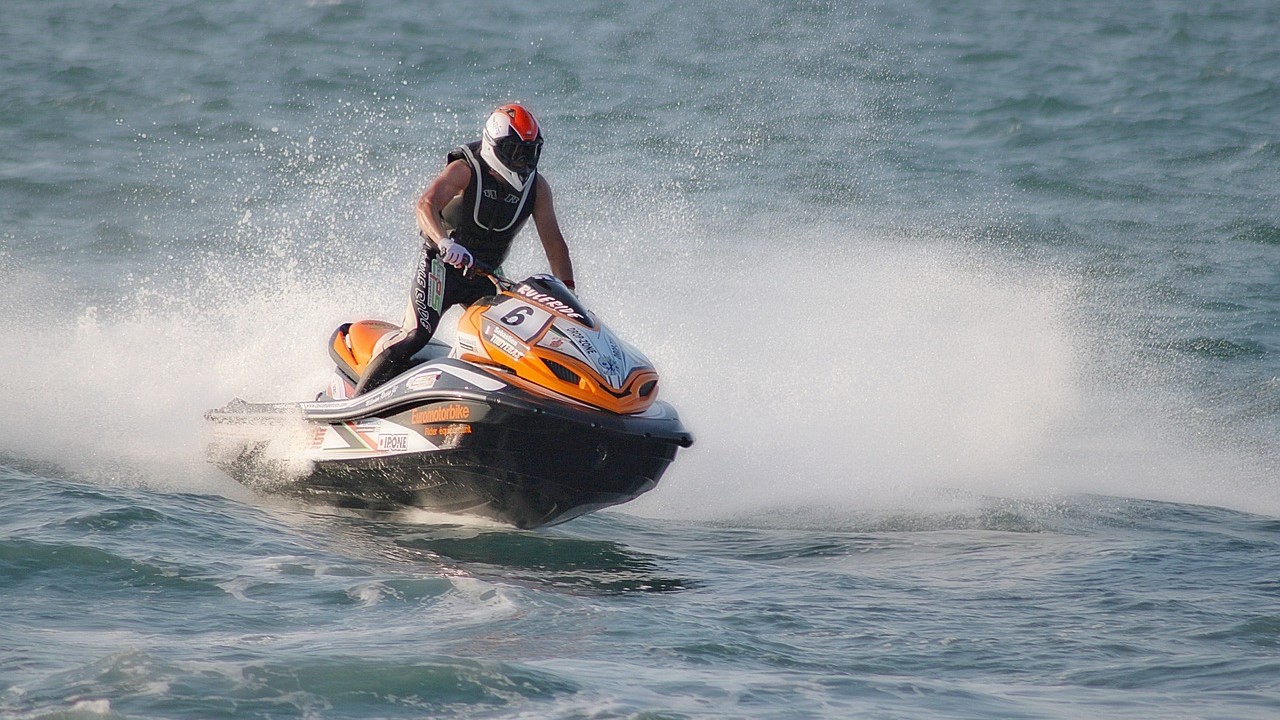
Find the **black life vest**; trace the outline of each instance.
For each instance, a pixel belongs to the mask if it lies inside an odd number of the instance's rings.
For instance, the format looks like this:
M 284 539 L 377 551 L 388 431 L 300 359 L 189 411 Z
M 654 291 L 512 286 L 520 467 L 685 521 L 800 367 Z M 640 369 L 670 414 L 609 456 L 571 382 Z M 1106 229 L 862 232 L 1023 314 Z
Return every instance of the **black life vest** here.
M 471 165 L 471 179 L 465 191 L 451 200 L 441 211 L 444 227 L 481 262 L 497 267 L 505 260 L 514 239 L 533 211 L 535 199 L 536 171 L 530 174 L 523 191 L 517 191 L 509 185 L 490 174 L 489 167 L 480 154 L 480 142 L 476 141 L 450 152 L 446 161 L 464 160 Z

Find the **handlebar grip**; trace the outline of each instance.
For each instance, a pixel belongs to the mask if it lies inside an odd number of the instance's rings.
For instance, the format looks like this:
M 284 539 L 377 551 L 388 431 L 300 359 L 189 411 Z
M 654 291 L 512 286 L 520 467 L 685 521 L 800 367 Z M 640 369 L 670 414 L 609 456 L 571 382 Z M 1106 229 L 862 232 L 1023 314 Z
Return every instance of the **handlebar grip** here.
M 464 277 L 469 279 L 478 275 L 486 277 L 491 277 L 496 276 L 496 269 L 478 260 L 474 260 L 474 255 L 472 264 L 465 268 L 462 272 Z

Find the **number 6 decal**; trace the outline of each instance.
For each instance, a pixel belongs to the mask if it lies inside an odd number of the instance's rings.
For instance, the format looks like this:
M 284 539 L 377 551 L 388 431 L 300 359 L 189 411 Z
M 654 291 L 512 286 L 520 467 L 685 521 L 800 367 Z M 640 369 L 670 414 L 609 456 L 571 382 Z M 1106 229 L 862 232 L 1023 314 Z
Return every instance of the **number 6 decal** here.
M 502 323 L 509 326 L 517 326 L 521 324 L 530 316 L 534 313 L 533 308 L 526 306 L 520 306 L 515 308 L 510 312 L 499 319 Z

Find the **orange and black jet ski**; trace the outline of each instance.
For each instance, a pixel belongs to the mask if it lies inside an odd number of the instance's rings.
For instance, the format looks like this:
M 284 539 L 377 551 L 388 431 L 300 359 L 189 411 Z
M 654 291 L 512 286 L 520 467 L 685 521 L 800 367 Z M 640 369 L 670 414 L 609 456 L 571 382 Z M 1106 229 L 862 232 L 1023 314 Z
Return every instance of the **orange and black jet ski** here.
M 659 375 L 642 352 L 619 339 L 554 276 L 540 274 L 516 283 L 488 273 L 497 291 L 464 310 L 452 346 L 433 340 L 393 379 L 365 394 L 353 395 L 378 339 L 398 327 L 369 320 L 339 326 L 328 348 L 337 368 L 327 390 L 311 402 L 258 404 L 238 400 L 205 414 L 215 429 L 209 459 L 235 479 L 253 488 L 347 507 L 382 510 L 410 507 L 485 517 L 526 529 L 565 521 L 594 510 L 627 502 L 655 487 L 679 449 L 693 443 L 673 407 L 658 399 Z

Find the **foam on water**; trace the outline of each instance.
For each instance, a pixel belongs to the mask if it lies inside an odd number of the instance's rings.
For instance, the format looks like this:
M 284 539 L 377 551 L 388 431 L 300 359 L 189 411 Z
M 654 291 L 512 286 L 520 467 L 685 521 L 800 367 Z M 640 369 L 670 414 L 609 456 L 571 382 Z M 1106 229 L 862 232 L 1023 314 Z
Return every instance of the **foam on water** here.
M 1117 339 L 1088 319 L 1082 279 L 962 242 L 878 237 L 845 226 L 791 234 L 798 246 L 841 247 L 799 267 L 762 263 L 768 238 L 739 237 L 744 252 L 731 259 L 716 251 L 723 237 L 691 245 L 682 255 L 631 257 L 625 241 L 613 250 L 625 273 L 647 279 L 611 287 L 587 281 L 587 300 L 657 362 L 665 378 L 663 397 L 677 405 L 699 443 L 680 457 L 659 489 L 632 506 L 635 512 L 682 518 L 718 517 L 797 505 L 855 509 L 935 504 L 939 491 L 961 490 L 1000 497 L 1095 492 L 1262 509 L 1280 507 L 1274 493 L 1260 483 L 1266 468 L 1211 432 L 1214 420 L 1189 413 L 1186 397 L 1161 385 L 1169 374 L 1132 356 L 1111 354 Z M 27 346 L 9 345 L 0 356 L 0 370 L 14 379 L 11 407 L 24 420 L 5 436 L 4 453 L 61 463 L 83 476 L 179 489 L 226 490 L 227 481 L 203 463 L 204 411 L 237 396 L 260 401 L 309 399 L 328 377 L 329 361 L 322 345 L 337 322 L 362 316 L 396 317 L 402 302 L 404 269 L 387 262 L 334 264 L 329 253 L 301 249 L 284 238 L 275 263 L 258 256 L 204 257 L 198 269 L 165 283 L 149 280 L 107 305 L 70 310 L 58 298 L 58 282 L 30 271 L 14 278 L 4 300 L 30 317 Z M 271 224 L 296 221 L 284 210 L 262 219 L 267 238 L 286 236 Z M 537 262 L 524 247 L 516 262 Z
M 862 237 L 845 227 L 824 231 L 839 237 L 846 252 L 785 274 L 751 261 L 716 262 L 714 275 L 663 268 L 661 317 L 677 318 L 692 307 L 706 314 L 704 326 L 684 318 L 669 338 L 657 327 L 645 346 L 657 351 L 667 381 L 665 398 L 677 401 L 699 442 L 675 464 L 662 489 L 634 505 L 638 511 L 685 517 L 748 513 L 791 504 L 853 510 L 882 505 L 923 508 L 955 501 L 951 489 L 1011 498 L 1090 492 L 1251 508 L 1280 508 L 1275 491 L 1267 488 L 1268 464 L 1228 440 L 1214 416 L 1197 416 L 1191 395 L 1169 386 L 1172 370 L 1114 350 L 1126 341 L 1092 321 L 1085 296 L 1098 291 L 1076 277 L 959 243 L 919 243 Z

